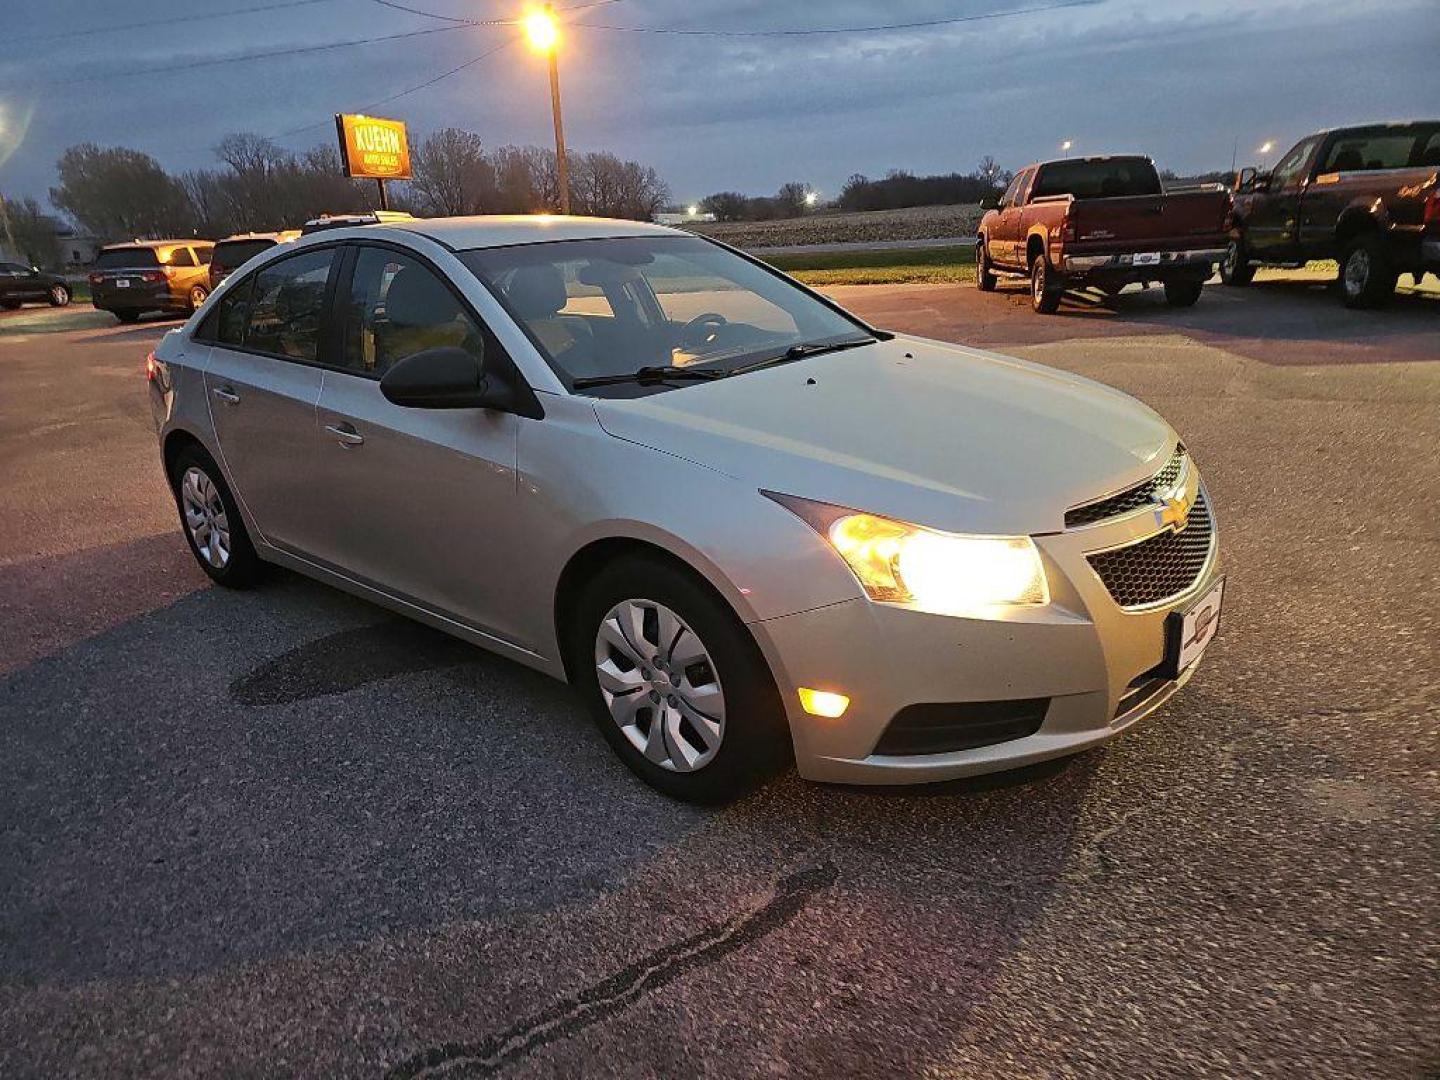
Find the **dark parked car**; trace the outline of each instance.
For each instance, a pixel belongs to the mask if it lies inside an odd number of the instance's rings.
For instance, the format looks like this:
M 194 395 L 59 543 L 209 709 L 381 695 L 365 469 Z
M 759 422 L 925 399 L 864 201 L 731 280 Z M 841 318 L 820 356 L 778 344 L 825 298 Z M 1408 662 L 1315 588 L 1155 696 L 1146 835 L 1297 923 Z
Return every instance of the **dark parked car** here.
M 1140 156 L 1109 156 L 1057 160 L 1033 164 L 1019 171 L 998 203 L 985 202 L 977 239 L 977 285 L 983 292 L 995 289 L 998 274 L 1023 274 L 1031 280 L 1032 305 L 1038 313 L 1054 313 L 1066 288 L 1095 287 L 1112 294 L 1130 283 L 1161 283 L 1171 306 L 1191 306 L 1200 298 L 1203 284 L 1222 255 L 1229 196 L 1220 186 L 1166 191 L 1151 159 Z
M 1237 177 L 1228 249 L 1220 272 L 1226 285 L 1247 285 L 1260 265 L 1296 267 L 1315 259 L 1337 259 L 1342 297 L 1349 307 L 1376 307 L 1390 300 L 1399 274 L 1410 273 L 1416 281 L 1426 272 L 1440 276 L 1440 120 L 1346 127 L 1317 133 L 1301 139 L 1269 173 L 1247 167 Z
M 392 224 L 416 220 L 408 212 L 376 210 L 362 213 L 329 215 L 323 214 L 304 223 L 300 231 L 303 236 L 324 230 L 374 224 Z
M 108 245 L 99 252 L 89 278 L 94 308 L 112 312 L 123 322 L 135 322 L 143 312 L 157 311 L 189 313 L 197 309 L 209 295 L 209 270 L 214 244 L 207 240 L 139 240 L 126 244 Z
M 47 302 L 56 307 L 62 307 L 68 304 L 71 298 L 71 289 L 63 277 L 42 271 L 35 267 L 17 263 L 0 262 L 0 308 L 16 309 L 26 302 Z
M 216 243 L 209 269 L 209 285 L 212 292 L 232 272 L 254 256 L 279 244 L 290 242 L 302 235 L 298 229 L 276 232 L 257 232 L 232 235 Z

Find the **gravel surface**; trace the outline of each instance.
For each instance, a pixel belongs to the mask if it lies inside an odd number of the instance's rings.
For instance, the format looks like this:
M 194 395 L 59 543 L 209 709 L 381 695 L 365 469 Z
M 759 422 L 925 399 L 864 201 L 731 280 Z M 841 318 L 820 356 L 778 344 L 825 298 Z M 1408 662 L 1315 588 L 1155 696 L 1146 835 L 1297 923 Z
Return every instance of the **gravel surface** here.
M 1208 291 L 1194 310 L 1175 313 L 1149 294 L 1035 317 L 1021 292 L 918 286 L 834 290 L 840 299 L 877 323 L 1005 350 L 1093 376 L 1142 396 L 1182 430 L 1212 486 L 1227 564 L 1226 621 L 1197 678 L 1161 712 L 1106 749 L 1028 772 L 903 791 L 819 787 L 786 775 L 724 810 L 669 803 L 630 777 L 562 685 L 284 572 L 248 594 L 213 589 L 186 553 L 158 470 L 140 364 L 165 324 L 0 334 L 0 1076 L 571 1076 L 676 1077 L 1434 1076 L 1440 1057 L 1439 679 L 1436 675 L 1440 457 L 1440 306 L 1415 296 L 1378 315 L 1345 312 L 1330 293 L 1302 286 Z

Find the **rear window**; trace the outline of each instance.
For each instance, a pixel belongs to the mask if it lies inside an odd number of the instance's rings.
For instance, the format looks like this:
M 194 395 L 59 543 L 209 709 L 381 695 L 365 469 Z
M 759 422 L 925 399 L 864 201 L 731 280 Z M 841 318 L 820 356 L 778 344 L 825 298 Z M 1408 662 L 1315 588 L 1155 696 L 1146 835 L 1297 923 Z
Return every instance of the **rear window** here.
M 1344 133 L 1338 136 L 1327 152 L 1318 172 L 1368 171 L 1440 164 L 1440 125 L 1418 125 L 1403 128 L 1388 127 Z
M 238 267 L 256 255 L 275 245 L 275 241 L 268 239 L 246 239 L 248 240 L 222 241 L 215 246 L 212 265 L 228 270 Z
M 1121 159 L 1109 161 L 1063 161 L 1044 165 L 1040 170 L 1030 199 L 1068 194 L 1078 199 L 1132 196 L 1157 195 L 1162 191 L 1160 179 L 1152 163 L 1141 159 Z
M 95 263 L 96 269 L 123 269 L 143 267 L 155 267 L 161 265 L 154 250 L 147 247 L 125 247 L 102 250 L 97 256 Z

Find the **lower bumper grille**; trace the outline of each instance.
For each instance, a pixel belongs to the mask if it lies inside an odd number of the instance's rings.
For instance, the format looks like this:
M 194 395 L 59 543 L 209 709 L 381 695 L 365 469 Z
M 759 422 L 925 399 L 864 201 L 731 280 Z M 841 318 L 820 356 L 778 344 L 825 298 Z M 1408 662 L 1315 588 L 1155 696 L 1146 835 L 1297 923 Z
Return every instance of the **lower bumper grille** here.
M 1213 542 L 1213 524 L 1205 495 L 1202 490 L 1190 512 L 1185 528 L 1178 532 L 1168 530 L 1128 546 L 1087 556 L 1088 560 L 1115 601 L 1123 608 L 1136 608 L 1157 604 L 1184 593 L 1198 581 L 1208 562 Z
M 912 704 L 901 709 L 886 728 L 873 752 L 878 755 L 917 755 L 947 753 L 993 745 L 1034 734 L 1042 725 L 1050 698 L 985 702 Z

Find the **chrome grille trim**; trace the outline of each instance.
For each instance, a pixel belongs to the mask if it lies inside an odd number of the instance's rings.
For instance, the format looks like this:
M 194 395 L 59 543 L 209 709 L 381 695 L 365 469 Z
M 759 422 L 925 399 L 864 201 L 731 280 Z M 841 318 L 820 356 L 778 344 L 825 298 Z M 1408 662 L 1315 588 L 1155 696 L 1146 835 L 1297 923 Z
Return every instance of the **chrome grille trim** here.
M 1183 444 L 1177 444 L 1175 451 L 1165 465 L 1151 477 L 1112 494 L 1077 505 L 1066 510 L 1063 521 L 1066 530 L 1088 528 L 1139 512 L 1153 509 L 1160 494 L 1182 486 L 1187 481 L 1192 464 Z

